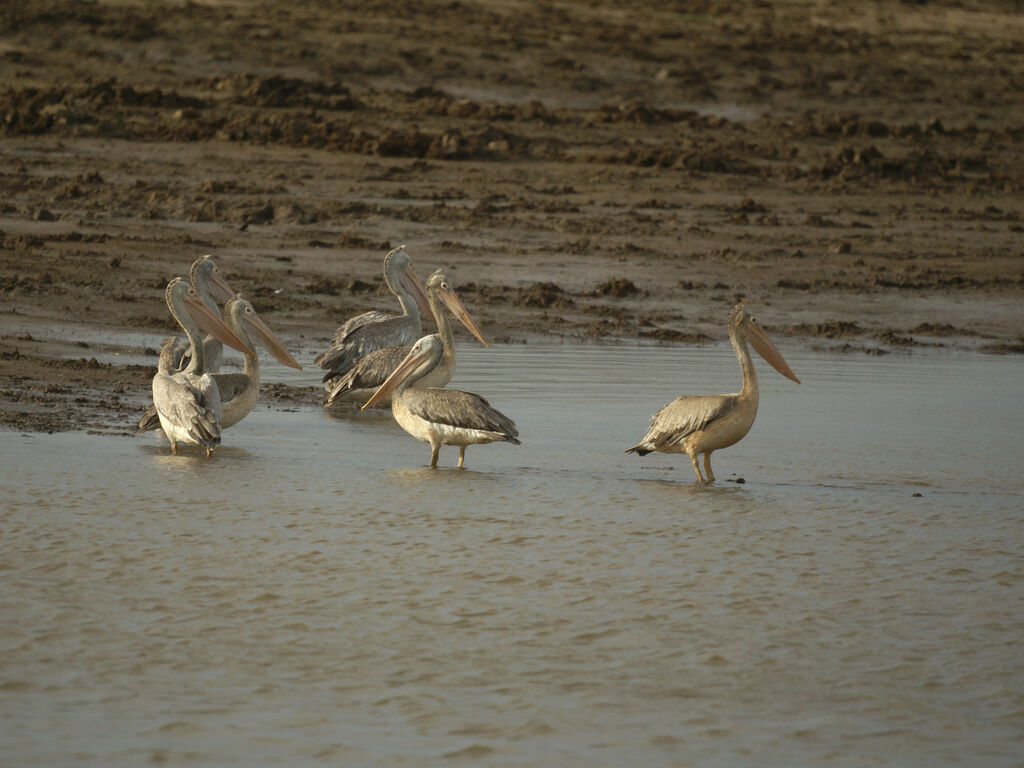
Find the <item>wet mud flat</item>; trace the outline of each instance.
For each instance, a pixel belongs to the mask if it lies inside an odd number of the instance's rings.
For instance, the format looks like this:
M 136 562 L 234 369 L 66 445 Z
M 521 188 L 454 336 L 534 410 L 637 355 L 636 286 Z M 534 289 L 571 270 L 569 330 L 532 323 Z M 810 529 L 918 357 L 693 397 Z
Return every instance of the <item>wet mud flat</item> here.
M 1024 350 L 1023 151 L 1024 22 L 1015 3 L 711 3 L 666 10 L 662 4 L 567 3 L 509 8 L 499 2 L 415 3 L 190 4 L 54 2 L 0 8 L 0 409 L 4 426 L 24 430 L 123 429 L 146 396 L 159 338 L 172 329 L 161 289 L 196 257 L 208 252 L 306 364 L 322 349 L 341 320 L 359 311 L 392 307 L 379 273 L 384 251 L 404 242 L 422 274 L 443 266 L 489 338 L 498 341 L 707 343 L 724 339 L 727 311 L 738 298 L 748 298 L 771 333 L 813 348 L 874 355 L 935 346 L 1016 354 Z M 278 390 L 274 407 L 316 402 L 315 381 L 295 391 Z

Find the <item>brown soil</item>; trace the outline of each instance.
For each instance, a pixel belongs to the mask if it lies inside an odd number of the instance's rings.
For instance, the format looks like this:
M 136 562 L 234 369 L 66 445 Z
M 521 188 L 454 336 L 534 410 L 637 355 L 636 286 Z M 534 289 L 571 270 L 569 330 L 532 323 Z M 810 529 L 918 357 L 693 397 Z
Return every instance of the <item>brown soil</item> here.
M 922 345 L 1024 351 L 1024 205 L 1024 8 L 1020 2 L 832 2 L 803 1 L 511 3 L 503 0 L 155 3 L 107 0 L 41 0 L 0 5 L 0 425 L 20 429 L 127 429 L 148 396 L 149 366 L 93 362 L 117 354 L 155 362 L 155 348 L 170 325 L 162 287 L 208 252 L 306 363 L 323 348 L 342 319 L 366 308 L 392 308 L 379 278 L 382 254 L 404 242 L 422 274 L 443 266 L 489 338 L 498 341 L 646 339 L 679 344 L 722 339 L 728 309 L 740 296 L 750 299 L 774 335 L 799 337 L 824 348 L 876 353 Z M 317 402 L 316 389 L 269 391 L 271 402 Z

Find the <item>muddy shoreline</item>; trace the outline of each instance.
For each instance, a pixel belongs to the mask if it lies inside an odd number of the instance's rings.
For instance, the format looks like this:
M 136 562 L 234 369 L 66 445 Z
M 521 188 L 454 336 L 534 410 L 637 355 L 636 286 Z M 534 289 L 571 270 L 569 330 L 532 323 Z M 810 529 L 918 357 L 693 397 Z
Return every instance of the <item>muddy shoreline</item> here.
M 1020 205 L 1024 176 L 1024 17 L 1015 3 L 719 3 L 672 13 L 659 4 L 562 3 L 509 10 L 499 2 L 261 5 L 244 13 L 229 3 L 170 5 L 58 1 L 0 9 L 0 183 L 0 428 L 127 432 L 147 396 L 159 339 L 171 330 L 162 286 L 208 252 L 306 365 L 323 349 L 340 321 L 362 310 L 393 308 L 379 274 L 385 250 L 404 242 L 422 276 L 442 266 L 490 340 L 507 342 L 699 344 L 723 339 L 729 306 L 746 297 L 779 342 L 853 354 L 883 354 L 930 346 L 1013 354 L 1024 352 L 1024 208 Z M 277 386 L 265 393 L 272 408 L 317 403 L 317 389 Z

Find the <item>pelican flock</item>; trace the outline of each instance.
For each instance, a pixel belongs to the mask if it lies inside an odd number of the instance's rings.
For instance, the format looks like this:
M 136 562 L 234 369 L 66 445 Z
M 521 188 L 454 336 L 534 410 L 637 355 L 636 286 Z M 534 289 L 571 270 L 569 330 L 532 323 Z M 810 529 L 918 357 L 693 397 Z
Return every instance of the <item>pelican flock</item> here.
M 497 442 L 520 444 L 517 424 L 478 394 L 446 387 L 455 370 L 456 346 L 449 312 L 486 348 L 487 342 L 442 270 L 436 270 L 423 286 L 403 245 L 386 253 L 383 266 L 385 281 L 401 308 L 400 315 L 369 311 L 352 318 L 336 330 L 330 347 L 315 357 L 314 364 L 324 370 L 325 407 L 340 402 L 361 404 L 361 410 L 389 403 L 396 423 L 413 437 L 431 445 L 430 468 L 437 468 L 442 445 L 458 446 L 458 467 L 463 469 L 467 446 Z M 162 345 L 152 386 L 153 408 L 139 423 L 140 429 L 161 427 L 176 454 L 180 443 L 201 446 L 209 457 L 225 429 L 239 422 L 251 411 L 259 396 L 260 368 L 256 347 L 261 346 L 286 367 L 303 368 L 247 300 L 234 293 L 210 255 L 193 261 L 189 281 L 176 277 L 166 288 L 164 300 L 186 339 L 167 338 Z M 682 396 L 667 404 L 652 417 L 646 435 L 625 452 L 643 455 L 653 452 L 684 454 L 689 458 L 698 483 L 714 483 L 711 454 L 735 444 L 750 431 L 758 411 L 759 389 L 751 348 L 782 375 L 799 384 L 799 380 L 742 301 L 730 312 L 728 326 L 730 341 L 741 369 L 743 381 L 740 391 L 733 394 Z M 243 352 L 242 371 L 219 371 L 223 344 Z M 438 333 L 423 336 L 422 319 L 433 319 Z
M 799 384 L 799 380 L 753 317 L 745 310 L 745 302 L 741 302 L 730 312 L 729 323 L 730 342 L 742 369 L 743 383 L 740 392 L 733 394 L 686 396 L 680 397 L 665 406 L 652 417 L 649 429 L 639 443 L 625 451 L 643 456 L 654 451 L 666 453 L 683 453 L 689 457 L 698 482 L 713 482 L 715 477 L 711 467 L 711 452 L 734 445 L 749 432 L 757 413 L 759 397 L 758 382 L 748 344 L 782 375 Z M 702 455 L 706 479 L 701 474 L 697 458 Z

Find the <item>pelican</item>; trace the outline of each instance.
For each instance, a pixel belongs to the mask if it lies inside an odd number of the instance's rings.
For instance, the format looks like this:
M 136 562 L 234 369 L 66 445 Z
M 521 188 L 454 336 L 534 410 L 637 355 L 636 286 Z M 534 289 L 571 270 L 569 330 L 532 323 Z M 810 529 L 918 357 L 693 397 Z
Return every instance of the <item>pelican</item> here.
M 730 341 L 742 369 L 743 383 L 740 393 L 723 395 L 683 396 L 666 405 L 653 416 L 647 433 L 638 444 L 626 450 L 643 456 L 653 451 L 668 453 L 684 453 L 690 458 L 698 483 L 715 481 L 710 460 L 713 451 L 731 446 L 743 438 L 751 428 L 757 412 L 759 391 L 756 373 L 747 343 L 765 360 L 781 374 L 799 384 L 799 380 L 755 320 L 744 308 L 745 302 L 741 302 L 730 312 L 729 323 Z M 698 458 L 702 453 L 706 479 L 701 475 Z
M 426 292 L 430 308 L 436 322 L 444 350 L 438 365 L 418 382 L 418 388 L 431 387 L 444 387 L 451 379 L 456 366 L 454 338 L 445 307 L 453 313 L 462 323 L 484 346 L 488 346 L 481 332 L 456 295 L 447 276 L 437 269 L 427 280 Z M 337 402 L 364 402 L 387 378 L 409 353 L 411 346 L 395 346 L 375 351 L 354 361 L 352 367 L 342 375 L 326 379 L 324 385 L 327 392 L 325 407 Z M 377 401 L 383 405 L 390 404 L 390 396 Z
M 466 445 L 502 441 L 519 444 L 518 431 L 512 420 L 492 407 L 485 399 L 475 394 L 458 390 L 439 388 L 415 388 L 411 385 L 423 380 L 439 364 L 444 353 L 444 344 L 438 335 L 429 335 L 418 340 L 401 363 L 363 406 L 364 411 L 391 393 L 392 411 L 396 422 L 412 436 L 431 445 L 431 468 L 437 468 L 440 445 L 455 445 L 459 447 L 458 467 L 463 468 Z
M 259 360 L 257 354 L 245 354 L 242 372 L 220 372 L 212 374 L 220 394 L 222 409 L 221 428 L 225 429 L 237 423 L 251 411 L 259 395 Z M 236 295 L 225 304 L 226 324 L 247 347 L 254 347 L 252 332 L 256 335 L 257 340 L 278 360 L 286 366 L 301 370 L 301 365 L 297 363 L 281 341 L 263 322 L 249 301 Z
M 192 263 L 190 270 L 190 280 L 195 293 L 218 319 L 222 317 L 217 304 L 226 304 L 235 294 L 224 278 L 210 255 L 204 255 Z M 204 350 L 205 370 L 214 374 L 220 369 L 223 346 L 221 342 L 210 334 L 203 341 Z M 184 370 L 189 362 L 189 341 L 176 338 L 171 353 L 170 363 L 174 370 Z
M 177 454 L 177 442 L 201 445 L 209 458 L 221 435 L 221 399 L 216 383 L 210 374 L 203 372 L 204 352 L 200 336 L 200 325 L 226 343 L 247 354 L 255 354 L 252 349 L 227 328 L 194 293 L 183 279 L 176 278 L 167 285 L 165 298 L 172 315 L 183 329 L 191 346 L 191 361 L 185 371 L 175 373 L 159 370 L 152 381 L 153 400 L 162 427 L 170 442 L 172 454 Z
M 351 367 L 354 360 L 376 350 L 394 346 L 409 345 L 421 336 L 421 313 L 430 318 L 431 311 L 419 279 L 412 270 L 411 260 L 402 245 L 387 253 L 382 270 L 388 287 L 397 298 L 402 308 L 402 315 L 390 315 L 377 311 L 366 312 L 350 319 L 337 329 L 331 347 L 316 357 L 314 363 L 327 372 L 324 381 L 343 374 Z

